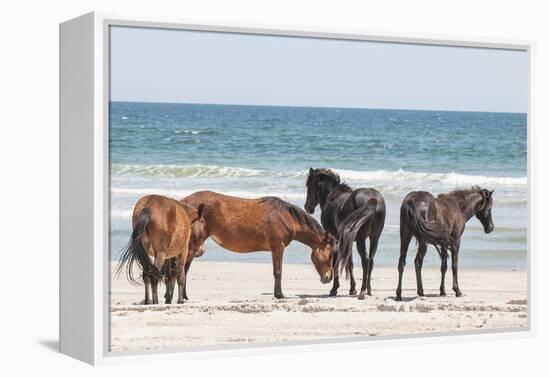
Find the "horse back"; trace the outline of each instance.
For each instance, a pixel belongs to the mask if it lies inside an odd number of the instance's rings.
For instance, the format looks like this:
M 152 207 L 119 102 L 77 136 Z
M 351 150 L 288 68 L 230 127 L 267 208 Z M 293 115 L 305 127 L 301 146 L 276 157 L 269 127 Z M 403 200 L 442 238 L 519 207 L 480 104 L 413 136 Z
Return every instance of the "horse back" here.
M 265 235 L 270 235 L 278 238 L 283 236 L 280 231 L 288 232 L 288 229 L 279 227 L 279 214 L 270 210 L 258 199 L 246 199 L 234 197 L 209 191 L 201 191 L 182 199 L 183 203 L 195 207 L 203 205 L 203 215 L 209 235 L 216 243 L 225 248 L 237 252 L 247 252 L 271 249 L 270 239 Z

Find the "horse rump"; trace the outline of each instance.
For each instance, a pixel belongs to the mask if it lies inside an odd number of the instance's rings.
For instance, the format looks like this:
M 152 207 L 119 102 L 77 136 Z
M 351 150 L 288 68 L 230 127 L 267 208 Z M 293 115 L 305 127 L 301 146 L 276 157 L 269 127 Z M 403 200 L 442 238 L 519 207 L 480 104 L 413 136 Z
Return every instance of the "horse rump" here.
M 128 280 L 133 284 L 140 284 L 134 276 L 133 267 L 136 261 L 141 271 L 157 279 L 162 279 L 163 275 L 154 265 L 148 256 L 147 252 L 143 246 L 142 239 L 143 234 L 151 221 L 152 215 L 150 208 L 143 208 L 138 216 L 129 241 L 127 245 L 121 250 L 121 256 L 116 269 L 116 276 L 119 276 L 125 265 L 126 267 L 126 275 Z
M 432 244 L 437 247 L 447 247 L 451 244 L 452 240 L 446 226 L 433 221 L 429 221 L 425 220 L 420 212 L 413 202 L 407 201 L 401 206 L 401 227 L 405 224 L 409 225 L 412 233 L 418 241 L 423 241 Z
M 352 245 L 361 229 L 366 227 L 366 234 L 370 233 L 378 201 L 374 198 L 369 200 L 365 206 L 357 209 L 347 216 L 344 221 L 340 225 L 338 235 L 338 248 L 336 265 L 338 270 L 340 273 L 346 268 L 346 279 L 348 276 L 347 268 L 352 252 Z

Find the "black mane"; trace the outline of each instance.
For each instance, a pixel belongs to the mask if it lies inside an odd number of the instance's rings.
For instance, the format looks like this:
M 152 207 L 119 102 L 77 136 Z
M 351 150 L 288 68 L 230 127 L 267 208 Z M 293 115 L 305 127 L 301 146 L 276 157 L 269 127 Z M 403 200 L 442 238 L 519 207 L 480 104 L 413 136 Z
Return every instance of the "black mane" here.
M 464 197 L 468 195 L 476 192 L 480 192 L 482 189 L 478 186 L 472 186 L 471 188 L 467 188 L 459 189 L 454 190 L 448 193 L 448 195 L 451 195 L 460 197 Z
M 341 184 L 341 179 L 339 175 L 330 169 L 315 169 L 308 177 L 308 179 L 312 178 L 312 176 L 317 176 L 322 175 L 326 176 L 332 180 L 339 184 Z
M 286 211 L 297 221 L 301 224 L 307 226 L 310 230 L 318 232 L 323 232 L 323 229 L 319 223 L 313 217 L 309 215 L 303 210 L 296 206 L 276 197 L 264 197 L 260 199 L 261 202 L 272 206 L 277 209 L 282 211 Z
M 351 192 L 354 190 L 350 186 L 343 182 L 338 174 L 330 169 L 325 169 L 319 168 L 321 169 L 316 169 L 312 171 L 312 173 L 308 175 L 308 181 L 314 177 L 324 176 L 330 180 L 338 185 L 333 189 L 342 192 Z
M 340 183 L 334 190 L 333 188 L 333 192 L 353 192 L 353 189 L 348 185 L 344 182 L 342 183 Z
M 452 197 L 458 200 L 465 200 L 469 197 L 467 196 L 478 193 L 482 195 L 484 206 L 486 203 L 486 198 L 489 192 L 487 189 L 480 188 L 479 186 L 473 186 L 469 188 L 465 188 L 457 189 L 447 193 L 440 194 L 436 197 L 448 196 Z

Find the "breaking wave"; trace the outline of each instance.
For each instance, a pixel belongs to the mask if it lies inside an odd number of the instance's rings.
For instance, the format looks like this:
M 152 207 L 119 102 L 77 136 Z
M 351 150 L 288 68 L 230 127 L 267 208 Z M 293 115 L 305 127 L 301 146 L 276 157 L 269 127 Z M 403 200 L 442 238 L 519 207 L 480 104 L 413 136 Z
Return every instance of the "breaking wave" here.
M 414 182 L 438 183 L 447 186 L 469 186 L 473 185 L 490 186 L 494 185 L 519 187 L 527 185 L 527 177 L 492 176 L 459 174 L 454 172 L 447 173 L 413 172 L 400 169 L 392 171 L 386 170 L 363 171 L 334 169 L 344 180 L 353 181 L 392 183 L 397 184 L 401 182 Z M 287 171 L 211 165 L 176 165 L 172 164 L 158 165 L 112 164 L 111 173 L 115 175 L 140 176 L 216 178 L 233 177 L 275 177 L 298 178 L 307 176 L 308 170 L 291 170 Z

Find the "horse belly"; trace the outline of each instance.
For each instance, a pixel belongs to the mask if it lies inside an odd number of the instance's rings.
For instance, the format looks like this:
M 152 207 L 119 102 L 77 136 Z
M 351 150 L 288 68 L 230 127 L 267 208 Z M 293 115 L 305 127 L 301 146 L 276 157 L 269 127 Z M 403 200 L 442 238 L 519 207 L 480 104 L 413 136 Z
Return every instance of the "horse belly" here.
M 211 237 L 215 243 L 222 247 L 224 247 L 224 244 L 222 239 L 215 235 L 211 235 Z
M 236 237 L 232 235 L 230 236 L 221 237 L 218 235 L 212 234 L 211 237 L 215 243 L 224 248 L 231 251 L 235 252 L 244 253 L 258 251 L 265 251 L 269 250 L 269 246 L 263 241 L 259 241 L 254 237 L 247 236 L 243 237 Z

